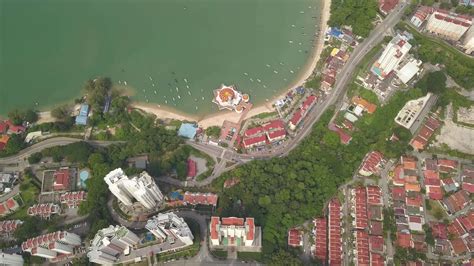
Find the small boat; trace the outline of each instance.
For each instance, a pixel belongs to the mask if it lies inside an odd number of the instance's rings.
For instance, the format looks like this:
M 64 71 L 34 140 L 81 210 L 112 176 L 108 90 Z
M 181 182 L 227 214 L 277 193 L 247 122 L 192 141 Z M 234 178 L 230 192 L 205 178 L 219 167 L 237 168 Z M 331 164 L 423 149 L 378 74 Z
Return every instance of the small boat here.
M 165 104 L 168 104 L 168 102 L 169 101 L 165 100 Z
M 304 11 L 300 11 L 300 14 L 304 14 Z
M 124 82 L 124 83 L 127 87 L 127 82 L 125 81 Z
M 268 64 L 266 64 L 267 67 L 272 67 Z
M 292 44 L 293 42 L 294 41 L 290 40 L 289 43 Z
M 281 65 L 284 65 L 284 63 L 282 62 L 278 63 Z
M 293 74 L 295 72 L 293 70 L 289 70 L 291 71 L 289 72 Z
M 260 83 L 262 81 L 260 79 L 256 79 L 258 80 L 256 81 Z
M 274 70 L 273 72 L 276 74 L 278 74 L 278 71 Z
M 119 79 L 118 83 L 121 84 L 121 81 Z
M 154 90 L 154 94 L 157 94 L 157 92 L 158 91 Z
M 174 96 L 173 98 L 172 98 L 174 102 L 175 100 Z
M 144 89 L 141 91 L 146 92 L 146 90 Z
M 201 89 L 201 92 L 203 92 L 203 89 Z
M 179 98 L 177 99 L 181 99 L 180 95 L 176 96 Z
M 265 85 L 262 86 L 265 88 L 267 88 L 267 86 Z
M 185 85 L 187 86 L 185 87 L 189 89 L 190 88 L 189 85 Z
M 254 81 L 251 77 L 250 80 L 251 82 L 255 82 Z
M 188 95 L 191 95 L 191 93 L 192 92 L 188 91 Z
M 160 108 L 161 108 L 161 105 L 160 104 L 156 105 Z
M 196 105 L 195 109 L 198 110 L 198 107 Z
M 176 91 L 179 92 L 179 88 L 177 87 L 176 86 Z
M 153 80 L 151 76 L 149 76 L 150 81 L 152 81 Z
M 153 82 L 152 86 L 155 87 L 155 84 Z
M 303 51 L 300 49 L 297 51 L 301 53 Z
M 294 23 L 293 25 L 292 23 L 291 27 L 295 27 Z
M 202 100 L 204 100 L 204 97 L 202 97 Z
M 245 72 L 244 75 L 247 76 L 248 76 L 248 73 Z
M 297 44 L 302 45 L 302 43 L 300 42 Z
M 287 81 L 287 79 L 285 78 L 282 80 Z
M 187 83 L 188 82 L 186 78 L 184 78 L 184 81 Z
M 196 98 L 193 100 L 197 102 L 197 98 Z
M 147 98 L 146 100 L 147 104 L 149 101 Z

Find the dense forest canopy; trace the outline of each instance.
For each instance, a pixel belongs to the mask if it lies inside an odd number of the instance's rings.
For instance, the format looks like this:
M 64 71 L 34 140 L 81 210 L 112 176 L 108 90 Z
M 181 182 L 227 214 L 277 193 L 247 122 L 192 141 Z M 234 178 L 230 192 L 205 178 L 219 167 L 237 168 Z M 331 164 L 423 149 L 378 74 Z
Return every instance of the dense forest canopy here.
M 376 16 L 378 8 L 378 2 L 375 0 L 331 0 L 331 15 L 329 21 L 329 26 L 335 26 L 339 27 L 344 25 L 351 26 L 354 34 L 364 37 L 367 37 L 372 29 L 374 28 L 373 22 Z

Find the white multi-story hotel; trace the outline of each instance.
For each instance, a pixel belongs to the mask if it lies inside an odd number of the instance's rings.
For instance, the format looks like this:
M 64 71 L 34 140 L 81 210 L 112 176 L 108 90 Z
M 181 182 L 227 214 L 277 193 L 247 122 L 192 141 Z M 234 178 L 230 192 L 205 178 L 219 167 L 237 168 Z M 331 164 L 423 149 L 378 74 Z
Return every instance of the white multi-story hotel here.
M 142 204 L 145 208 L 150 209 L 154 208 L 162 203 L 164 199 L 163 195 L 151 176 L 147 173 L 143 172 L 138 176 L 132 178 L 128 178 L 121 168 L 117 168 L 105 176 L 104 179 L 108 185 L 110 190 L 121 202 L 127 206 L 131 206 L 133 204 L 132 200 L 133 198 Z
M 210 242 L 211 246 L 253 246 L 255 241 L 255 229 L 254 218 L 246 218 L 244 222 L 244 218 L 226 217 L 221 219 L 218 217 L 211 217 L 210 230 Z
M 129 230 L 123 226 L 114 226 L 110 225 L 109 227 L 99 230 L 92 241 L 87 255 L 90 261 L 99 264 L 112 264 L 117 261 L 120 255 L 128 252 L 130 248 L 139 243 L 139 239 L 137 235 Z
M 162 241 L 167 241 L 173 244 L 177 238 L 178 239 L 187 245 L 192 245 L 194 238 L 190 229 L 184 219 L 171 212 L 167 213 L 160 213 L 147 221 L 145 228 L 147 229 L 156 236 L 156 238 Z
M 460 15 L 444 10 L 436 9 L 429 17 L 425 29 L 430 32 L 439 35 L 443 38 L 454 41 L 458 41 L 466 32 L 472 24 L 472 18 L 468 16 Z
M 398 124 L 403 127 L 410 130 L 415 121 L 419 118 L 418 117 L 421 113 L 432 96 L 433 95 L 429 92 L 426 96 L 416 99 L 408 101 L 404 106 L 398 113 L 394 120 Z
M 382 80 L 386 78 L 400 63 L 404 59 L 408 53 L 412 46 L 408 41 L 408 37 L 399 34 L 393 38 L 387 46 L 380 57 L 375 62 L 372 67 L 371 70 L 378 78 Z
M 24 252 L 29 252 L 33 256 L 37 256 L 49 259 L 55 258 L 62 254 L 68 255 L 72 254 L 74 247 L 81 246 L 81 240 L 79 236 L 75 234 L 64 231 L 55 232 L 43 235 L 33 238 L 31 238 L 22 243 L 21 247 Z

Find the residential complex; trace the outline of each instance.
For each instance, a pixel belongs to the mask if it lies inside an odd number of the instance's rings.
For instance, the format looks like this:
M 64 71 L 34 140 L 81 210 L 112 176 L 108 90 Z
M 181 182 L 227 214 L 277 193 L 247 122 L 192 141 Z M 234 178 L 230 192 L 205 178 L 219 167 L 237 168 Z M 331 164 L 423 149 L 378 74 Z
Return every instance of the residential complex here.
M 372 66 L 371 70 L 378 78 L 382 80 L 386 78 L 390 73 L 397 68 L 399 64 L 407 55 L 412 46 L 408 41 L 408 37 L 399 34 L 393 38 L 387 46 L 380 57 Z
M 81 202 L 86 200 L 87 192 L 83 191 L 76 191 L 74 192 L 67 192 L 60 195 L 60 202 L 65 205 L 69 208 L 77 208 Z
M 74 253 L 74 248 L 81 245 L 81 240 L 79 236 L 75 234 L 64 231 L 55 232 L 28 239 L 20 245 L 24 252 L 29 252 L 33 256 L 37 256 L 42 257 L 47 259 L 51 259 L 70 255 Z
M 304 101 L 301 105 L 299 109 L 295 112 L 289 122 L 289 128 L 292 130 L 296 130 L 296 128 L 301 122 L 307 114 L 316 103 L 318 98 L 314 95 L 309 95 Z
M 213 193 L 201 193 L 197 192 L 197 193 L 186 191 L 184 194 L 183 201 L 185 205 L 191 205 L 195 206 L 196 205 L 209 205 L 215 207 L 216 207 L 218 199 L 218 195 L 217 195 Z
M 429 92 L 426 96 L 416 99 L 408 101 L 401 110 L 400 110 L 395 118 L 395 122 L 401 126 L 405 127 L 405 128 L 410 130 L 417 119 L 422 112 L 425 107 L 432 96 Z
M 293 247 L 299 247 L 303 246 L 303 231 L 297 228 L 290 228 L 292 229 L 288 230 L 288 246 Z
M 37 216 L 43 219 L 49 219 L 52 215 L 56 214 L 60 214 L 61 210 L 60 206 L 58 204 L 50 203 L 46 203 L 44 204 L 35 204 L 32 206 L 28 208 L 27 213 L 28 215 L 33 216 Z
M 212 216 L 210 224 L 210 246 L 231 246 L 258 247 L 261 242 L 261 234 L 256 231 L 260 231 L 260 228 L 255 226 L 254 218 L 250 218 L 222 217 L 223 218 Z
M 342 254 L 343 256 L 342 249 L 342 208 L 341 204 L 338 200 L 334 198 L 329 202 L 328 209 L 328 253 L 329 265 L 342 265 Z
M 286 132 L 285 125 L 283 121 L 278 119 L 279 120 L 274 120 L 266 123 L 260 126 L 254 127 L 246 130 L 243 135 L 243 139 L 242 144 L 244 148 L 248 149 L 253 147 L 260 146 L 264 145 L 268 143 L 272 143 L 277 141 L 282 140 L 286 137 Z
M 3 220 L 5 221 L 0 221 L 0 234 L 9 234 L 14 232 L 17 228 L 23 224 L 23 221 L 19 220 Z
M 359 170 L 359 174 L 363 176 L 370 176 L 374 174 L 378 174 L 381 169 L 382 165 L 384 162 L 383 154 L 377 151 L 374 151 L 367 153 L 363 161 Z
M 469 16 L 459 15 L 445 10 L 439 9 L 434 9 L 432 14 L 429 17 L 425 29 L 430 32 L 438 35 L 443 38 L 454 41 L 458 41 L 466 32 L 472 24 L 472 20 Z
M 111 192 L 126 206 L 131 206 L 133 203 L 132 199 L 136 200 L 148 209 L 152 209 L 162 204 L 164 199 L 163 195 L 152 177 L 148 173 L 144 172 L 137 176 L 130 178 L 125 174 L 121 168 L 119 168 L 112 171 L 104 177 L 105 182 L 107 183 Z
M 194 237 L 190 229 L 184 219 L 171 212 L 168 213 L 160 213 L 147 221 L 145 228 L 151 232 L 159 241 L 164 242 L 175 243 L 176 239 L 182 242 L 186 245 L 192 245 Z
M 112 264 L 118 260 L 119 256 L 129 253 L 131 248 L 139 243 L 139 239 L 137 235 L 129 230 L 123 226 L 112 226 L 99 230 L 96 234 L 94 238 L 91 242 L 87 256 L 90 262 L 93 262 L 99 264 Z

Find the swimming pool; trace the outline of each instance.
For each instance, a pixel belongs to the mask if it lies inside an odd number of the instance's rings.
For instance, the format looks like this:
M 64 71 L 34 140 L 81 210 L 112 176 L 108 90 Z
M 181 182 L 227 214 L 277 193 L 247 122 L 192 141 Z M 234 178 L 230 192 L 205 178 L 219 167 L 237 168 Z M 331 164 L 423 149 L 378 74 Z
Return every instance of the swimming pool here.
M 80 171 L 79 176 L 79 183 L 78 185 L 82 188 L 86 188 L 86 180 L 89 179 L 90 175 L 90 173 L 88 169 L 84 169 Z

